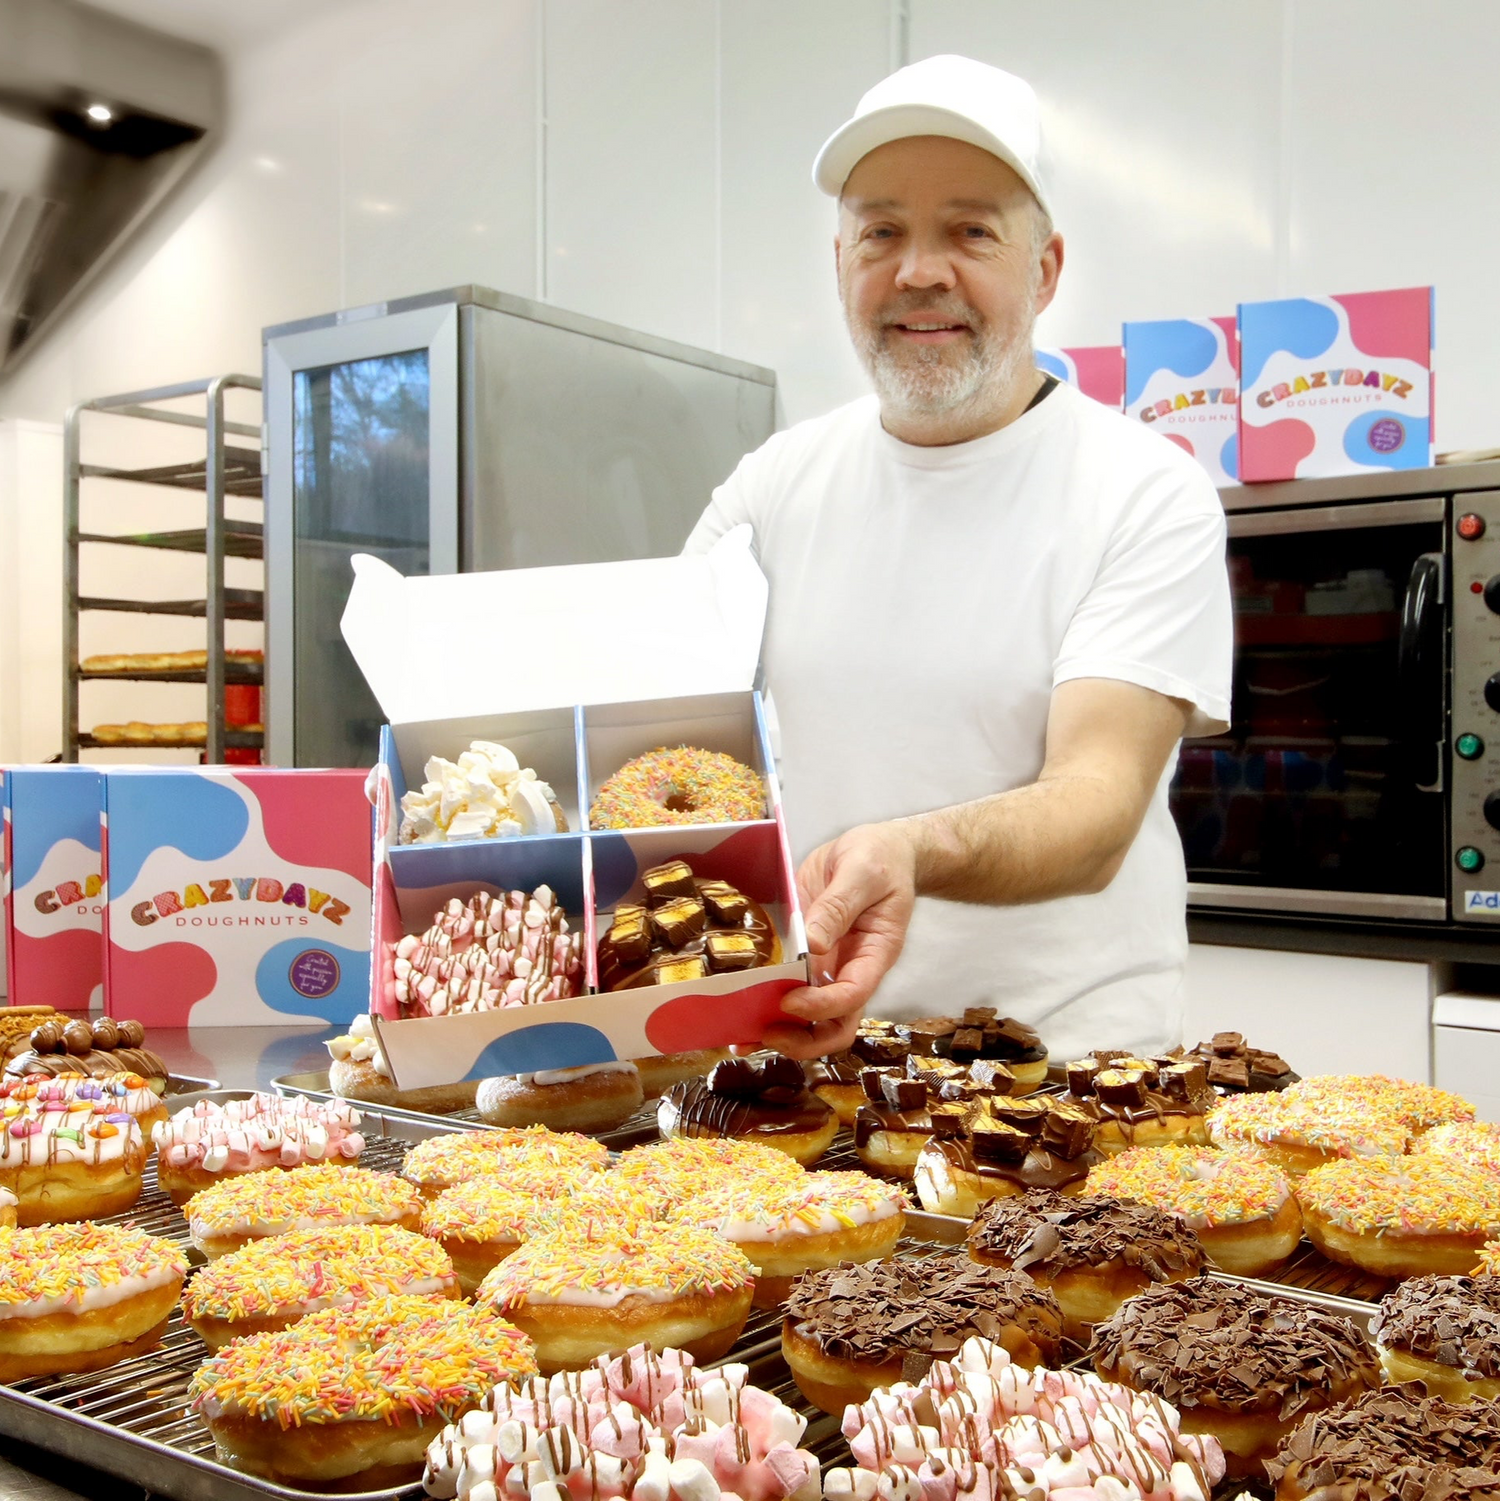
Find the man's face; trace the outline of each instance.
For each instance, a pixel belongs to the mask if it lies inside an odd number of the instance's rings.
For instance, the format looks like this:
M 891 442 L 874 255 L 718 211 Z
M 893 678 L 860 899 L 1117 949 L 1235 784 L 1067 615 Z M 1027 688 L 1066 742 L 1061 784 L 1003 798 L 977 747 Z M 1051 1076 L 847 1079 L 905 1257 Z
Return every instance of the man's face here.
M 1032 330 L 1037 313 L 1052 299 L 1061 241 L 1038 244 L 1039 207 L 1019 177 L 992 154 L 970 144 L 942 137 L 913 137 L 886 144 L 859 160 L 841 197 L 837 249 L 840 289 L 851 337 L 875 384 L 885 411 L 920 418 L 979 408 L 1003 395 L 1032 364 Z

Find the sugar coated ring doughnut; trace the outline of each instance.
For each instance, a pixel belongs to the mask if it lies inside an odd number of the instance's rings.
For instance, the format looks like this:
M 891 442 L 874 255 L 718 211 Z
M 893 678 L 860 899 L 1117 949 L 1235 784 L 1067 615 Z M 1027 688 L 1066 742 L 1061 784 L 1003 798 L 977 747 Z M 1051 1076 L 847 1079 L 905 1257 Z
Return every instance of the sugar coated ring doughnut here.
M 30 1376 L 95 1370 L 143 1352 L 156 1344 L 179 1297 L 188 1268 L 187 1258 L 175 1244 L 130 1227 L 83 1223 L 0 1230 L 0 1381 L 11 1382 Z
M 184 1209 L 193 1243 L 211 1259 L 224 1255 L 251 1241 L 301 1230 L 344 1224 L 396 1224 L 413 1231 L 420 1229 L 421 1197 L 411 1184 L 392 1174 L 326 1164 L 311 1164 L 284 1172 L 260 1172 L 229 1179 L 197 1194 Z
M 555 1132 L 540 1126 L 447 1134 L 419 1142 L 406 1154 L 401 1174 L 429 1197 L 456 1183 L 482 1177 L 511 1178 L 531 1170 L 545 1173 L 550 1165 L 554 1177 L 560 1168 L 599 1172 L 609 1167 L 608 1149 L 601 1143 L 585 1136 Z
M 789 1183 L 801 1182 L 805 1171 L 792 1157 L 771 1147 L 739 1138 L 674 1138 L 627 1150 L 619 1159 L 617 1174 L 668 1207 L 679 1205 L 703 1192 L 706 1185 L 751 1178 L 763 1182 L 769 1173 Z
M 330 1308 L 313 1313 L 286 1329 L 235 1341 L 200 1365 L 189 1387 L 190 1405 L 205 1418 L 222 1460 L 235 1468 L 300 1489 L 376 1490 L 405 1484 L 419 1476 L 426 1447 L 449 1424 L 480 1404 L 498 1385 L 531 1377 L 537 1371 L 530 1343 L 516 1328 L 491 1312 L 458 1302 L 395 1295 L 349 1308 Z
M 644 1341 L 656 1349 L 681 1348 L 706 1361 L 725 1355 L 743 1327 L 750 1310 L 754 1277 L 752 1265 L 742 1251 L 716 1234 L 689 1225 L 649 1227 L 634 1235 L 611 1227 L 585 1237 L 572 1228 L 539 1235 L 527 1240 L 486 1277 L 477 1294 L 478 1305 L 496 1308 L 533 1338 L 543 1371 L 577 1367 L 605 1352 Z
M 346 1307 L 393 1295 L 436 1298 L 459 1298 L 459 1281 L 446 1251 L 426 1236 L 392 1225 L 345 1225 L 296 1232 L 255 1241 L 209 1264 L 190 1282 L 183 1300 L 184 1316 L 212 1351 L 233 1339 L 280 1329 L 324 1307 Z
M 1152 1148 L 1133 1148 L 1090 1169 L 1085 1193 L 1135 1201 L 1175 1215 L 1195 1232 L 1208 1255 L 1223 1269 L 1238 1275 L 1259 1276 L 1291 1256 L 1301 1238 L 1301 1214 L 1285 1173 L 1271 1163 L 1247 1151 L 1194 1147 L 1167 1146 Z
M 727 754 L 682 746 L 672 749 L 660 747 L 625 764 L 602 784 L 590 811 L 590 826 L 595 829 L 632 829 L 658 826 L 759 821 L 766 816 L 764 784 L 757 773 Z
M 1500 1398 L 1500 1277 L 1486 1276 L 1420 1277 L 1405 1280 L 1383 1298 L 1371 1329 L 1387 1382 L 1423 1381 L 1430 1393 L 1457 1402 Z M 1481 1263 L 1489 1261 L 1482 1251 Z
M 1346 1157 L 1395 1157 L 1404 1154 L 1410 1142 L 1410 1129 L 1389 1110 L 1363 1108 L 1352 1100 L 1306 1100 L 1295 1094 L 1295 1088 L 1282 1092 L 1229 1096 L 1207 1116 L 1209 1139 L 1218 1147 L 1242 1146 L 1253 1150 L 1295 1177 L 1327 1162 Z
M 1394 1160 L 1331 1162 L 1310 1172 L 1296 1187 L 1308 1238 L 1331 1259 L 1384 1276 L 1457 1275 L 1476 1270 L 1484 1243 L 1500 1236 L 1500 1172 L 1441 1157 L 1418 1155 Z

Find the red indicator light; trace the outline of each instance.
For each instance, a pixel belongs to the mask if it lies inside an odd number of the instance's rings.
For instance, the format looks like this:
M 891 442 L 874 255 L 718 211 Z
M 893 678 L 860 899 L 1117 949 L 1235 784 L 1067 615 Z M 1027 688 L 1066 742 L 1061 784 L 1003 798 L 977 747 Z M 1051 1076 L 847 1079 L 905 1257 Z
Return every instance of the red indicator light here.
M 1466 540 L 1475 540 L 1482 536 L 1487 528 L 1483 517 L 1474 513 L 1466 513 L 1457 520 L 1455 529 L 1460 538 Z
M 1476 594 L 1483 594 L 1484 585 L 1480 582 L 1476 581 L 1471 583 L 1470 588 L 1471 593 Z

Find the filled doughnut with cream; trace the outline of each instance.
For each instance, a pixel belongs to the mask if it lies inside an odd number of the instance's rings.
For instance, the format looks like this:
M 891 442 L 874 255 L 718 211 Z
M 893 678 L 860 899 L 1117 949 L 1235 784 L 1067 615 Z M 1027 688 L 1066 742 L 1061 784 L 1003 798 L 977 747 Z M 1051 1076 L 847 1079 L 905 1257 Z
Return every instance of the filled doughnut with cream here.
M 343 1098 L 425 1113 L 445 1114 L 473 1107 L 478 1087 L 476 1079 L 414 1089 L 398 1088 L 381 1049 L 368 1012 L 354 1017 L 348 1033 L 329 1039 L 325 1044 L 329 1052 L 329 1089 Z

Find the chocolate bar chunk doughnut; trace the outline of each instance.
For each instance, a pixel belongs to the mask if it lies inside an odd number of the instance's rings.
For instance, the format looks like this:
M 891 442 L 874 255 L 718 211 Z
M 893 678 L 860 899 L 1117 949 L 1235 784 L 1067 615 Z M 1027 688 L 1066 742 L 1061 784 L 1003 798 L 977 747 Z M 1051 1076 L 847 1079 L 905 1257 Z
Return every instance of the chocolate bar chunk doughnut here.
M 1282 1091 L 1301 1078 L 1282 1057 L 1274 1053 L 1249 1047 L 1241 1033 L 1226 1031 L 1217 1033 L 1207 1042 L 1200 1042 L 1186 1056 L 1201 1059 L 1207 1068 L 1207 1081 L 1210 1086 L 1230 1093 Z
M 1208 1087 L 1205 1067 L 1199 1059 L 1142 1059 L 1111 1050 L 1102 1050 L 1067 1065 L 1069 1096 L 1100 1123 L 1095 1145 L 1109 1155 L 1136 1146 L 1209 1145 L 1206 1117 L 1219 1099 Z
M 1016 1078 L 1015 1093 L 1026 1095 L 1045 1081 L 1048 1054 L 1036 1030 L 1013 1018 L 999 1018 L 994 1007 L 970 1007 L 959 1016 L 924 1017 L 896 1023 L 897 1033 L 915 1054 L 945 1057 L 964 1064 L 981 1059 L 1003 1062 Z
M 735 1057 L 716 1064 L 707 1076 L 674 1085 L 658 1104 L 658 1126 L 663 1137 L 712 1137 L 750 1140 L 782 1151 L 808 1167 L 825 1153 L 837 1132 L 838 1120 L 832 1109 L 808 1090 L 800 1063 L 777 1055 L 760 1062 Z
M 91 1023 L 59 1017 L 44 1021 L 30 1032 L 31 1050 L 18 1054 L 5 1066 L 6 1077 L 51 1076 L 83 1073 L 95 1078 L 120 1072 L 138 1075 L 155 1094 L 165 1092 L 168 1069 L 162 1058 L 144 1047 L 145 1028 L 135 1019 L 120 1021 L 102 1015 Z

